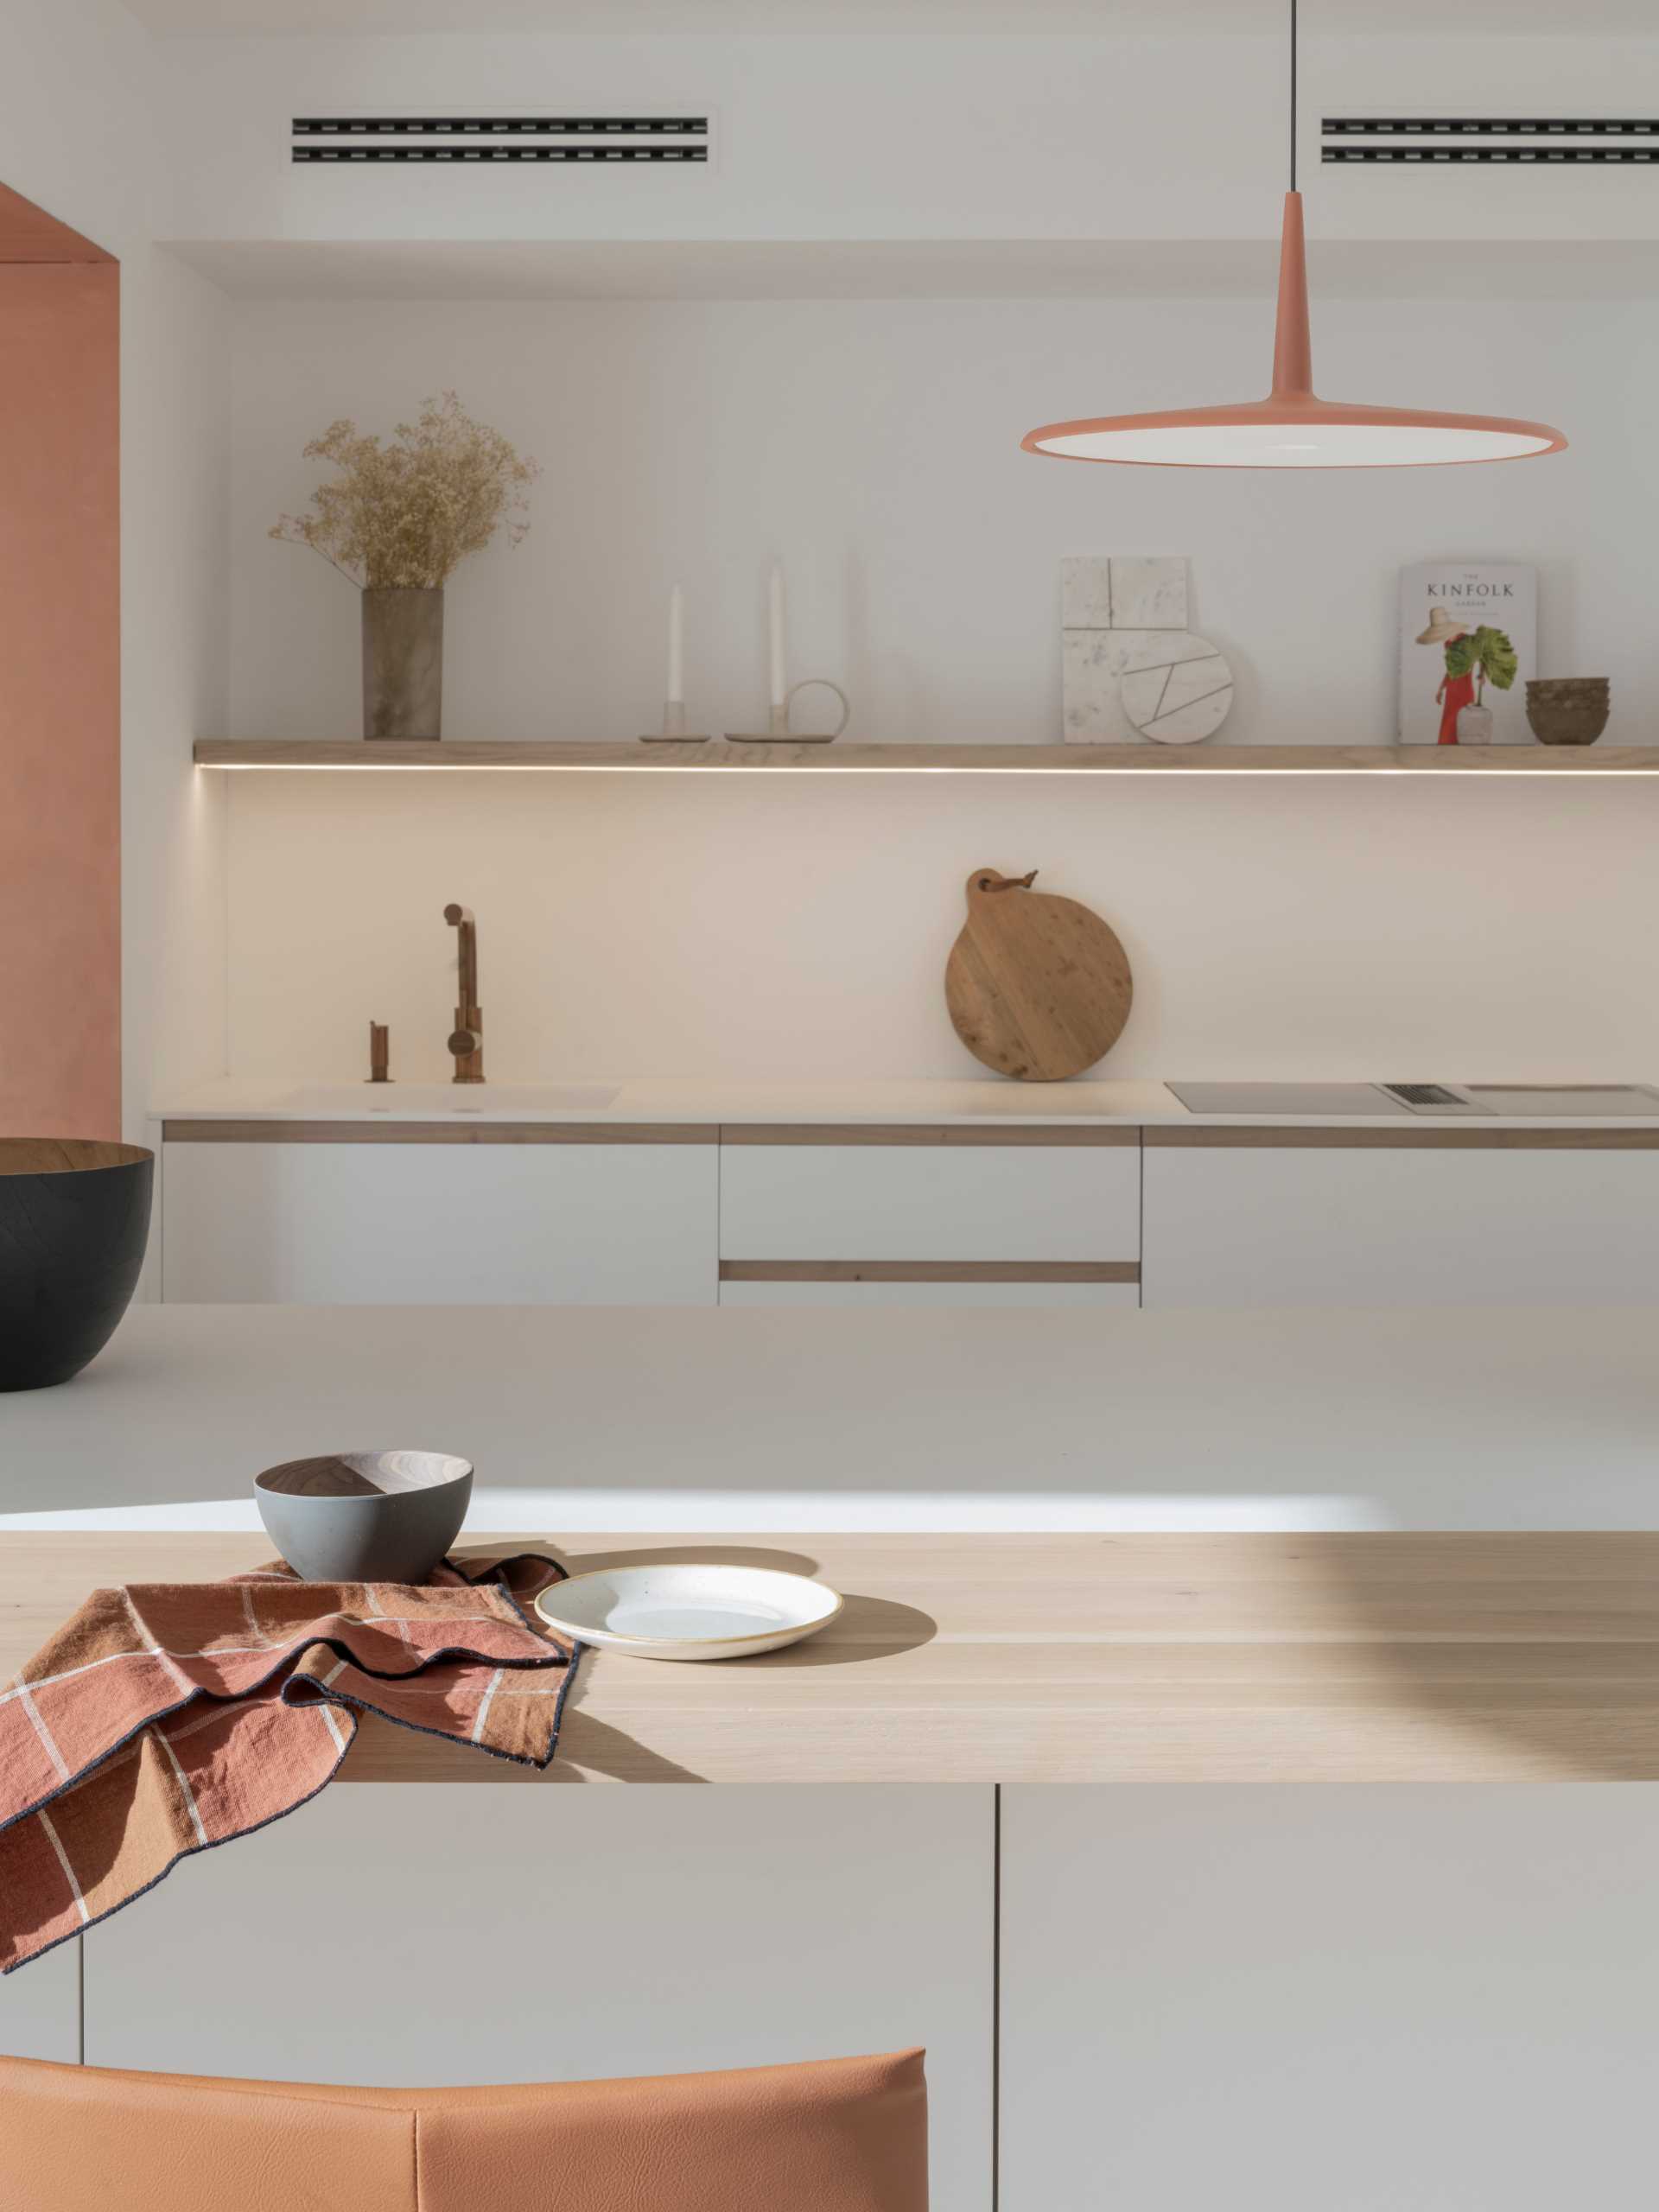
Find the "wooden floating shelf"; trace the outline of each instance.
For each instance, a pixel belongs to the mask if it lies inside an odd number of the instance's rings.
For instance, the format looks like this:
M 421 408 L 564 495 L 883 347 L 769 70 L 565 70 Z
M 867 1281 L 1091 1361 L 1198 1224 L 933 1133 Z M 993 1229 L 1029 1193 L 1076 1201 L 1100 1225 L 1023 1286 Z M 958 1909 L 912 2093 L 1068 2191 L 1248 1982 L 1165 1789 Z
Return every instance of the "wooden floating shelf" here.
M 1521 746 L 1472 749 L 1434 747 L 1222 746 L 1166 748 L 1153 745 L 747 745 L 714 740 L 705 744 L 444 741 L 430 742 L 200 740 L 194 747 L 196 765 L 214 769 L 355 770 L 777 771 L 858 772 L 1293 774 L 1659 775 L 1659 746 L 1599 749 Z

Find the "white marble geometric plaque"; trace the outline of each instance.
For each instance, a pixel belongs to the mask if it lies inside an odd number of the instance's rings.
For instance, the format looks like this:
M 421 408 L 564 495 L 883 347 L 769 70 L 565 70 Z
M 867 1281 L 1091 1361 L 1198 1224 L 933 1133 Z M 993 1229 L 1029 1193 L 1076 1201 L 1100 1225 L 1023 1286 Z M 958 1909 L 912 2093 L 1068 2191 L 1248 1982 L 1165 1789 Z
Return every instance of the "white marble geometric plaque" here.
M 1062 632 L 1064 734 L 1066 742 L 1087 744 L 1134 743 L 1138 734 L 1128 719 L 1120 690 L 1120 679 L 1131 656 L 1152 644 L 1156 632 L 1070 626 Z
M 1109 630 L 1112 627 L 1109 556 L 1065 556 L 1061 560 L 1062 628 Z
M 1185 556 L 1111 556 L 1109 563 L 1112 627 L 1119 629 L 1185 629 L 1187 621 L 1187 565 Z
M 1233 678 L 1224 657 L 1206 641 L 1187 632 L 1142 632 L 1143 643 L 1125 662 L 1120 678 L 1120 692 L 1127 718 L 1142 735 L 1165 744 L 1191 744 L 1211 736 L 1224 720 L 1233 701 Z
M 1220 654 L 1187 630 L 1187 563 L 1184 556 L 1097 556 L 1064 557 L 1061 565 L 1062 608 L 1063 734 L 1067 742 L 1091 744 L 1130 743 L 1141 734 L 1166 742 L 1192 742 L 1214 733 L 1231 702 L 1231 677 Z
M 1186 563 L 1183 556 L 1065 556 L 1062 561 L 1062 626 L 1065 628 L 1119 629 L 1185 628 L 1187 618 Z

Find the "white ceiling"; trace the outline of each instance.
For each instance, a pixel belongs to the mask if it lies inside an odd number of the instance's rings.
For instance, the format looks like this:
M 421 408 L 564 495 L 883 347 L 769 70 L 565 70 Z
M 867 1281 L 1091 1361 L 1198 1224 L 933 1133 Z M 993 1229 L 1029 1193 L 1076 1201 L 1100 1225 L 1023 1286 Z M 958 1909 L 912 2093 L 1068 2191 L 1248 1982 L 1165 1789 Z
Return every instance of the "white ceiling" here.
M 404 33 L 683 34 L 869 32 L 1062 33 L 1156 30 L 1162 33 L 1268 32 L 1283 28 L 1287 0 L 124 0 L 130 12 L 159 33 Z M 1407 36 L 1472 31 L 1484 5 L 1505 38 L 1521 35 L 1659 36 L 1659 3 L 1644 0 L 1482 0 L 1475 10 L 1448 8 L 1446 0 L 1303 0 L 1303 32 Z

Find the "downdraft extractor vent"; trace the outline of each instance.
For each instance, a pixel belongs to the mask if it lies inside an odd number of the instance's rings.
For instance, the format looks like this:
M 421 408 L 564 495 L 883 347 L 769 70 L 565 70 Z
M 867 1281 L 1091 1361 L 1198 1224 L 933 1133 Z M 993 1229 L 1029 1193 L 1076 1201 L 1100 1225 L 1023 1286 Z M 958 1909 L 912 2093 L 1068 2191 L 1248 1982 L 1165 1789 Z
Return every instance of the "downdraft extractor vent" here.
M 584 115 L 491 116 L 430 113 L 416 116 L 302 117 L 292 119 L 291 159 L 296 164 L 366 165 L 391 163 L 491 166 L 505 164 L 706 164 L 709 158 L 710 118 L 705 114 L 599 116 Z
M 1659 165 L 1659 119 L 1624 118 L 1553 118 L 1545 116 L 1495 118 L 1394 116 L 1369 118 L 1325 117 L 1322 123 L 1322 159 L 1325 163 L 1401 166 L 1469 165 L 1563 167 Z

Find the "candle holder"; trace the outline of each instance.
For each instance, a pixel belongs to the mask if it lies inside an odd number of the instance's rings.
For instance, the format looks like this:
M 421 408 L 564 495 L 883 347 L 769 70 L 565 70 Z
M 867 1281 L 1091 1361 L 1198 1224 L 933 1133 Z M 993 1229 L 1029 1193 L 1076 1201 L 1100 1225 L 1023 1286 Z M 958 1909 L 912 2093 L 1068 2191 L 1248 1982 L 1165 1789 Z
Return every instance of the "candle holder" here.
M 664 702 L 663 712 L 663 728 L 659 734 L 640 736 L 639 741 L 647 744 L 664 744 L 671 743 L 698 744 L 709 742 L 710 733 L 690 734 L 685 729 L 686 709 L 683 702 L 670 701 Z
M 773 703 L 769 709 L 769 729 L 765 733 L 726 733 L 728 743 L 754 745 L 765 744 L 828 745 L 842 734 L 850 719 L 851 707 L 848 695 L 830 678 L 802 679 L 788 690 L 782 703 Z M 800 691 L 810 688 L 826 688 L 835 692 L 842 709 L 836 728 L 830 733 L 798 734 L 791 732 L 789 716 L 792 701 Z

